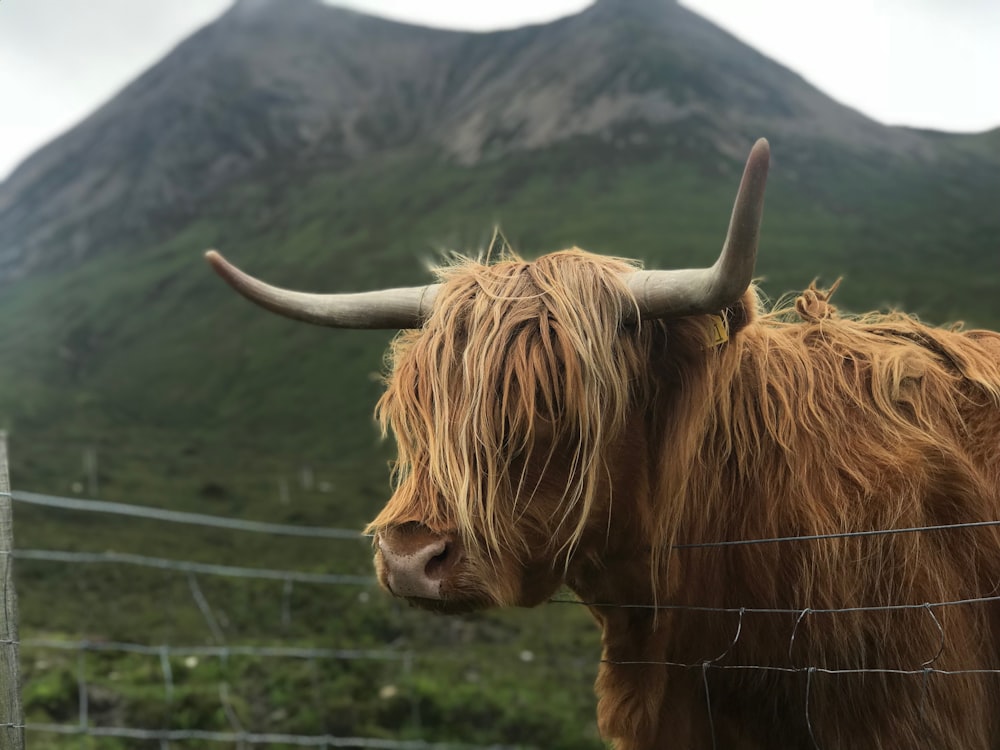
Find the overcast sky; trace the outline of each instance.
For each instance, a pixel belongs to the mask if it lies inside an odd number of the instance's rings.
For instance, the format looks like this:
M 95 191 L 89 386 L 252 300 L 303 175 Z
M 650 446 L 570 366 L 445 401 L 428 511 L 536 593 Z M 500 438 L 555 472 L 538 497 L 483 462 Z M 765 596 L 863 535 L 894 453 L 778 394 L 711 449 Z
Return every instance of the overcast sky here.
M 681 0 L 686 5 L 798 73 L 831 96 L 881 122 L 972 133 L 1000 126 L 1000 0 L 839 0 L 831 3 L 806 0 Z M 0 0 L 0 181 L 31 152 L 84 117 L 189 34 L 224 11 L 232 0 Z M 591 0 L 506 0 L 502 3 L 484 3 L 473 0 L 352 0 L 341 4 L 371 13 L 448 28 L 487 30 L 545 21 L 582 10 Z

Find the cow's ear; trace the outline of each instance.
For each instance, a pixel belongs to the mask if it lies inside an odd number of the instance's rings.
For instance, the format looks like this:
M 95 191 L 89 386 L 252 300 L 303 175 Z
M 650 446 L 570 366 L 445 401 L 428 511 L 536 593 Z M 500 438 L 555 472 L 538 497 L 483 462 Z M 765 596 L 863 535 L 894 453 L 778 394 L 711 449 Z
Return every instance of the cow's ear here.
M 758 316 L 758 302 L 755 290 L 751 286 L 738 301 L 729 306 L 723 311 L 722 316 L 726 322 L 728 335 L 731 337 L 738 334 L 741 330 L 755 321 Z

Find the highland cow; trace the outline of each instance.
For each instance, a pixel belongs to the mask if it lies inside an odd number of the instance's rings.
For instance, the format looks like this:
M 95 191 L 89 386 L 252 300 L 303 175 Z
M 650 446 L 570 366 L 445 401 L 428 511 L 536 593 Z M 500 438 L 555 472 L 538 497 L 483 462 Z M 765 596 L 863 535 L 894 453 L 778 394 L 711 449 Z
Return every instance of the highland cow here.
M 764 140 L 751 151 L 721 258 L 711 269 L 657 272 L 573 249 L 526 262 L 512 256 L 487 265 L 469 261 L 442 269 L 438 285 L 360 295 L 306 295 L 267 287 L 209 253 L 216 270 L 243 294 L 278 313 L 331 326 L 408 328 L 392 344 L 388 384 L 376 412 L 399 449 L 393 497 L 371 524 L 378 577 L 385 588 L 421 607 L 447 613 L 544 603 L 565 584 L 588 606 L 603 631 L 603 657 L 596 686 L 600 732 L 622 750 L 681 748 L 947 748 L 1000 749 L 1000 540 L 1000 438 L 1000 334 L 930 327 L 904 314 L 839 315 L 825 292 L 810 287 L 790 310 L 762 314 L 751 285 L 769 156 Z

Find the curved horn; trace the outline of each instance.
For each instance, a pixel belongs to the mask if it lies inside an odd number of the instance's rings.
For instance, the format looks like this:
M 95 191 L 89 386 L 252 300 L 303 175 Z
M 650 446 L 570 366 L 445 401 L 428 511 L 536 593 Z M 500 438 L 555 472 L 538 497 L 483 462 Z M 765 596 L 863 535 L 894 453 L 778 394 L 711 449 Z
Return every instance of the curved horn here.
M 761 137 L 754 145 L 748 158 L 735 202 L 725 242 L 720 256 L 710 268 L 660 271 L 640 271 L 630 274 L 627 283 L 636 301 L 640 319 L 666 318 L 717 312 L 736 301 L 748 289 L 754 271 L 770 154 L 768 142 Z
M 366 329 L 394 329 L 419 327 L 430 311 L 440 285 L 391 289 L 371 292 L 344 294 L 311 294 L 286 290 L 269 285 L 246 274 L 228 262 L 215 249 L 205 252 L 206 258 L 216 272 L 239 293 L 253 302 L 275 313 L 298 320 L 330 327 Z

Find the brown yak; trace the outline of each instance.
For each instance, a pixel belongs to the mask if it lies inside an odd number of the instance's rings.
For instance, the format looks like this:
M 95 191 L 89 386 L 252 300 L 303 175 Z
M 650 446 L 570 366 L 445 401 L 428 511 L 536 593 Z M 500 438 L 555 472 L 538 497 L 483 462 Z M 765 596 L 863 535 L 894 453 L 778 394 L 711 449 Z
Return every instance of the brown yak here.
M 422 607 L 447 613 L 544 602 L 565 583 L 587 604 L 603 630 L 603 657 L 596 686 L 600 730 L 622 750 L 681 748 L 1000 749 L 1000 528 L 990 523 L 1000 519 L 1000 334 L 929 327 L 904 314 L 839 316 L 822 291 L 809 289 L 791 310 L 761 315 L 751 284 L 770 151 L 762 139 L 750 154 L 722 255 L 711 269 L 645 272 L 628 262 L 570 250 L 526 262 L 511 256 L 488 266 L 469 261 L 441 270 L 439 285 L 356 295 L 308 295 L 275 289 L 244 275 L 210 251 L 214 268 L 242 293 L 275 312 L 329 326 L 409 328 L 392 345 L 388 384 L 377 413 L 399 446 L 395 493 L 372 524 L 377 574 L 385 589 Z

